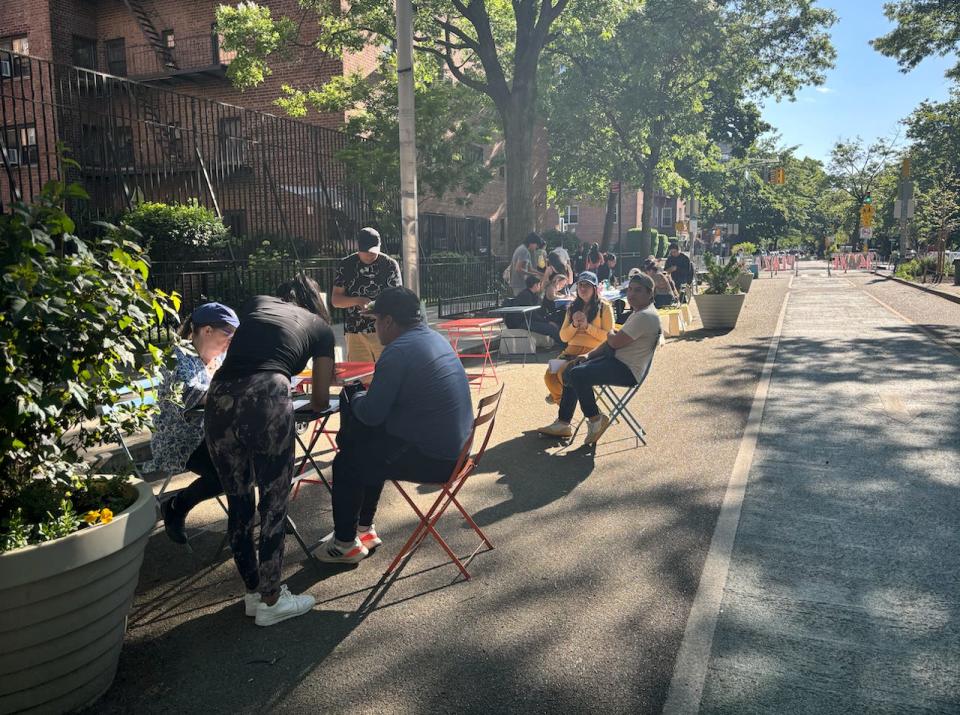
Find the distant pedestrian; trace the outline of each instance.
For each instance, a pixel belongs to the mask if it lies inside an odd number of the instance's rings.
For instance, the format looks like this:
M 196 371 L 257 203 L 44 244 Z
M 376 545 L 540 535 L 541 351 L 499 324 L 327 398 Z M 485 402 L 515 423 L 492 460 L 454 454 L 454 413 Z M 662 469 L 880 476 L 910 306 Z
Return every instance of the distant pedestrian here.
M 358 251 L 341 260 L 337 269 L 331 301 L 334 307 L 347 309 L 344 327 L 348 362 L 376 362 L 383 349 L 376 337 L 373 319 L 363 314 L 378 295 L 388 288 L 401 286 L 402 282 L 400 267 L 394 259 L 381 253 L 381 241 L 379 233 L 370 227 L 359 230 L 357 237 Z
M 512 255 L 509 274 L 512 293 L 515 297 L 526 289 L 526 277 L 531 276 L 543 276 L 536 269 L 533 256 L 537 251 L 545 246 L 545 241 L 535 232 L 531 232 L 525 239 L 523 244 L 518 246 Z
M 669 248 L 669 254 L 665 262 L 664 271 L 672 280 L 677 289 L 681 295 L 681 300 L 684 300 L 685 293 L 682 286 L 694 284 L 694 273 L 692 263 L 687 255 L 680 251 L 679 246 L 676 242 L 671 242 Z

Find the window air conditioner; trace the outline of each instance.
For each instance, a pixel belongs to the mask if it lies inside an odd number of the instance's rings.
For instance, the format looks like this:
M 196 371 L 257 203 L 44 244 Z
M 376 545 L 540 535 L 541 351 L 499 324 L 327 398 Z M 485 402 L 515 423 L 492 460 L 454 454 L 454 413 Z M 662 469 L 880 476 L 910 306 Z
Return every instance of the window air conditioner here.
M 20 153 L 19 149 L 9 148 L 5 152 L 7 159 L 8 163 L 12 165 L 20 165 Z
M 10 60 L 0 60 L 0 77 L 12 77 L 12 64 Z

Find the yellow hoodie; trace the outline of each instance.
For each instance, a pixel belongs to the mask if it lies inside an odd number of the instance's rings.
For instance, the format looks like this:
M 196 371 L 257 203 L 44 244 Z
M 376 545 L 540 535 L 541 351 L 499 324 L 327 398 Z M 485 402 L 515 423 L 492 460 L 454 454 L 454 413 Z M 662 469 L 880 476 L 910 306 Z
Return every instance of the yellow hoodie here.
M 571 324 L 571 310 L 566 311 L 560 333 L 561 340 L 568 345 L 568 351 L 570 347 L 583 349 L 573 351 L 573 354 L 582 354 L 594 349 L 606 340 L 607 335 L 614 325 L 614 316 L 612 307 L 609 302 L 601 300 L 599 310 L 593 320 L 583 329 L 579 330 Z

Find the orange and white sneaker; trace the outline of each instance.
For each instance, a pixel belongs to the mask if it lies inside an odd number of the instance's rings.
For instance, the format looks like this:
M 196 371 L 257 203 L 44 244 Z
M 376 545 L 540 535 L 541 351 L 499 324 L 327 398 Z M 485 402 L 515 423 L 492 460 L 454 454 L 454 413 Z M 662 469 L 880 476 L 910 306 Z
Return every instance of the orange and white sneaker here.
M 371 551 L 381 545 L 383 542 L 378 536 L 375 529 L 375 525 L 370 525 L 366 530 L 358 529 L 357 536 L 364 547 Z
M 321 562 L 330 563 L 345 563 L 350 564 L 357 563 L 365 558 L 369 555 L 369 550 L 361 542 L 359 538 L 355 538 L 352 542 L 340 542 L 332 538 L 316 552 L 316 556 Z

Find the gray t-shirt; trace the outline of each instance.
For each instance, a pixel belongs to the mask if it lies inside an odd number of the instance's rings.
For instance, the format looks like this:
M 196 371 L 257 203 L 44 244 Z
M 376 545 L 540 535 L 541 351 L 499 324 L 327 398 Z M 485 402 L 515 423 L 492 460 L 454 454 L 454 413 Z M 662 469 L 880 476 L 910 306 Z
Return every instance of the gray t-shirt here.
M 532 258 L 527 246 L 521 243 L 515 250 L 511 259 L 510 276 L 510 284 L 514 297 L 526 288 L 525 281 L 528 274 L 518 270 L 517 262 L 531 264 L 527 266 L 528 271 L 532 269 Z
M 661 327 L 659 315 L 654 305 L 650 304 L 645 309 L 631 313 L 621 329 L 624 333 L 634 340 L 626 346 L 615 351 L 615 357 L 628 366 L 638 382 L 643 378 L 643 374 L 658 344 Z

